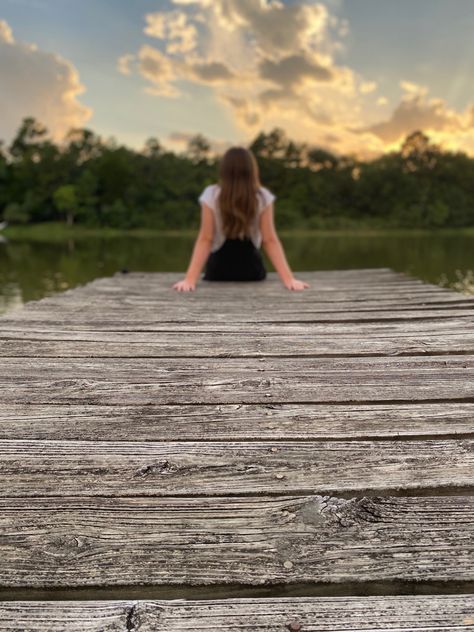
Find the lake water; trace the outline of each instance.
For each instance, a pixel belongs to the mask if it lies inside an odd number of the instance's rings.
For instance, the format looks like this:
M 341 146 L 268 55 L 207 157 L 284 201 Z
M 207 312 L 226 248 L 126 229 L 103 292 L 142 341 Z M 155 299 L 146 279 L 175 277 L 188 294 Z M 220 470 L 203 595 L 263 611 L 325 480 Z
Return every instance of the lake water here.
M 50 241 L 0 238 L 0 312 L 5 313 L 21 306 L 24 302 L 37 299 L 90 281 L 98 277 L 109 276 L 124 268 L 133 271 L 177 271 L 176 281 L 181 277 L 187 266 L 194 242 L 194 236 L 155 235 L 144 237 L 123 236 L 106 238 L 96 235 L 88 237 Z M 291 267 L 294 271 L 380 267 L 388 267 L 436 284 L 453 284 L 457 279 L 456 269 L 463 275 L 474 268 L 474 234 L 458 233 L 397 233 L 379 234 L 330 234 L 280 235 Z M 267 270 L 273 269 L 265 257 Z

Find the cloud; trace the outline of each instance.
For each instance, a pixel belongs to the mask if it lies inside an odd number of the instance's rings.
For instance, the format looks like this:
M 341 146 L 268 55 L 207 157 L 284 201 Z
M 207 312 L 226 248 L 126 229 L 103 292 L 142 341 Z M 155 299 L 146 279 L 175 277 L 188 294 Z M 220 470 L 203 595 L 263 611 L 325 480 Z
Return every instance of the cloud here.
M 393 144 L 401 141 L 410 133 L 417 130 L 422 130 L 428 133 L 437 133 L 438 137 L 469 131 L 473 123 L 469 119 L 469 112 L 461 114 L 449 108 L 444 100 L 437 98 L 428 98 L 428 88 L 405 81 L 401 81 L 400 85 L 405 92 L 401 100 L 388 120 L 370 126 L 365 130 L 374 134 L 386 144 Z
M 80 82 L 78 72 L 72 64 L 58 55 L 40 50 L 35 45 L 16 41 L 8 24 L 4 21 L 0 21 L 0 110 L 2 114 L 0 118 L 0 138 L 9 141 L 20 125 L 22 118 L 32 115 L 45 125 L 56 140 L 61 139 L 70 128 L 83 126 L 93 112 L 77 100 L 78 95 L 84 93 L 84 87 Z
M 262 125 L 269 127 L 280 124 L 283 118 L 295 137 L 312 132 L 318 136 L 326 126 L 354 126 L 355 100 L 359 99 L 359 83 L 363 94 L 373 91 L 372 84 L 358 77 L 351 69 L 336 65 L 333 54 L 339 49 L 338 31 L 347 31 L 347 23 L 341 24 L 323 4 L 298 1 L 289 4 L 273 0 L 173 0 L 174 9 L 145 15 L 144 34 L 162 41 L 159 49 L 144 44 L 135 55 L 123 55 L 118 61 L 119 71 L 128 75 L 132 67 L 149 83 L 147 91 L 159 96 L 169 98 L 189 95 L 193 83 L 208 86 L 215 98 L 232 116 L 236 125 L 249 137 Z
M 187 14 L 181 11 L 176 10 L 165 13 L 161 13 L 157 12 L 146 15 L 147 26 L 143 31 L 148 35 L 160 39 L 167 40 L 166 52 L 172 54 L 187 53 L 195 49 L 198 35 L 196 27 L 188 22 Z
M 137 57 L 138 68 L 141 75 L 147 79 L 153 86 L 147 91 L 157 95 L 175 98 L 182 94 L 173 84 L 175 80 L 176 76 L 173 60 L 172 60 L 155 48 L 148 45 L 143 45 L 140 50 Z
M 126 54 L 118 58 L 117 64 L 117 68 L 121 74 L 127 75 L 131 75 L 131 65 L 135 58 L 135 56 L 131 54 Z
M 143 45 L 136 54 L 121 56 L 118 66 L 122 73 L 138 72 L 147 82 L 147 91 L 164 98 L 193 97 L 193 84 L 207 87 L 217 103 L 230 115 L 236 128 L 249 140 L 260 131 L 282 126 L 292 139 L 321 145 L 336 153 L 351 153 L 368 158 L 394 148 L 414 129 L 432 130 L 447 141 L 449 134 L 464 146 L 471 146 L 470 138 L 474 109 L 467 114 L 455 112 L 444 101 L 430 97 L 428 88 L 409 81 L 401 81 L 402 97 L 387 119 L 369 123 L 368 116 L 375 117 L 382 107 L 388 109 L 390 104 L 372 78 L 363 76 L 340 61 L 351 25 L 331 12 L 338 2 L 324 3 L 313 0 L 294 0 L 290 3 L 279 0 L 167 0 L 170 9 L 147 14 L 145 18 L 144 35 L 157 39 L 159 48 Z
M 0 21 L 0 41 L 2 41 L 5 43 L 10 44 L 14 44 L 14 40 L 11 28 L 10 27 L 5 21 L 1 20 Z
M 235 78 L 234 74 L 224 63 L 215 61 L 205 62 L 185 63 L 178 59 L 171 58 L 159 50 L 149 45 L 143 45 L 136 55 L 128 54 L 121 56 L 118 60 L 117 65 L 119 72 L 125 75 L 129 75 L 133 72 L 133 68 L 152 85 L 146 88 L 146 92 L 156 95 L 171 98 L 186 96 L 176 85 L 179 80 L 186 80 L 211 85 L 229 81 Z
M 290 88 L 299 83 L 305 79 L 312 79 L 318 82 L 332 81 L 333 77 L 333 73 L 331 69 L 309 59 L 303 55 L 297 55 L 293 54 L 283 58 L 276 62 L 270 59 L 264 59 L 260 64 L 258 69 L 261 79 L 267 79 L 285 87 Z
M 418 84 L 404 80 L 402 80 L 399 85 L 404 91 L 407 95 L 411 95 L 424 96 L 428 93 L 428 89 L 426 86 L 422 86 Z
M 377 87 L 377 83 L 373 81 L 369 82 L 370 81 L 364 81 L 366 82 L 361 82 L 359 89 L 360 93 L 364 94 L 368 94 L 373 92 L 375 91 Z
M 199 63 L 189 66 L 189 74 L 199 80 L 210 83 L 233 79 L 234 73 L 224 64 L 220 62 L 210 62 L 208 63 Z

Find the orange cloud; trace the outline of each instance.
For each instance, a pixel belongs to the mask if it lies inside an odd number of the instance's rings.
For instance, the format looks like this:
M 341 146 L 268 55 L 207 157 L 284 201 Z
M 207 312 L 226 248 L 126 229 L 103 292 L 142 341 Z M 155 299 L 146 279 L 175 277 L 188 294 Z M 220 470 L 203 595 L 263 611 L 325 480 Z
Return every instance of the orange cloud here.
M 387 145 L 393 145 L 401 142 L 410 133 L 417 130 L 422 130 L 445 142 L 450 137 L 468 135 L 474 132 L 474 124 L 472 113 L 472 106 L 464 113 L 459 113 L 449 108 L 446 102 L 438 98 L 429 98 L 427 87 L 414 84 L 403 80 L 400 84 L 405 92 L 403 98 L 392 113 L 389 119 L 373 125 L 365 129 L 378 137 Z
M 173 9 L 146 15 L 145 34 L 163 41 L 164 51 L 145 45 L 137 52 L 135 69 L 152 85 L 147 89 L 160 97 L 189 96 L 189 92 L 183 92 L 182 81 L 208 86 L 217 102 L 230 112 L 236 125 L 249 140 L 258 131 L 281 127 L 294 139 L 322 145 L 337 153 L 352 153 L 364 157 L 371 157 L 391 149 L 414 129 L 431 130 L 464 146 L 471 146 L 470 136 L 474 109 L 467 114 L 455 112 L 442 100 L 428 97 L 428 88 L 406 81 L 402 82 L 403 98 L 386 120 L 368 124 L 367 115 L 389 105 L 387 98 L 378 92 L 378 83 L 336 62 L 336 53 L 344 49 L 344 39 L 349 31 L 348 23 L 331 14 L 324 4 L 302 0 L 286 3 L 276 0 L 172 0 Z M 118 61 L 123 73 L 129 72 L 131 65 L 129 56 L 125 55 Z

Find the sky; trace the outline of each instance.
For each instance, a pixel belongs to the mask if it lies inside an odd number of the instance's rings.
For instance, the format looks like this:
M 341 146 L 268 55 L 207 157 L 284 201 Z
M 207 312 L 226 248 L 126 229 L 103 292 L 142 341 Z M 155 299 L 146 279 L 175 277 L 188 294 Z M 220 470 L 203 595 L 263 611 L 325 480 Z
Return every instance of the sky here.
M 162 145 L 177 152 L 185 148 L 192 135 L 203 134 L 217 153 L 234 144 L 248 144 L 259 132 L 281 127 L 291 139 L 327 149 L 337 154 L 348 153 L 368 158 L 398 148 L 408 134 L 420 128 L 444 148 L 474 152 L 474 0 L 73 0 L 0 0 L 0 139 L 10 141 L 24 116 L 33 116 L 47 126 L 55 140 L 61 140 L 70 128 L 87 127 L 102 136 L 138 149 L 151 137 L 158 138 Z

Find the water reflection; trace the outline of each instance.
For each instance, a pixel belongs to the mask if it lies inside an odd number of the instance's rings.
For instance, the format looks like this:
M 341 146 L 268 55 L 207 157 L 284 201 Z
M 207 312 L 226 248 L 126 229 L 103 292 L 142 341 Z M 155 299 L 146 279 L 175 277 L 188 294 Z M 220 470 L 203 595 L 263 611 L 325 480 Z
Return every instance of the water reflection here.
M 0 241 L 0 311 L 15 309 L 24 302 L 37 299 L 104 276 L 109 276 L 124 268 L 133 271 L 177 271 L 177 278 L 187 267 L 195 237 L 162 235 L 150 237 L 119 237 L 109 238 L 93 237 L 50 242 L 27 240 Z M 452 285 L 460 280 L 457 271 L 462 275 L 474 269 L 474 235 L 450 234 L 406 234 L 381 235 L 311 234 L 300 236 L 280 236 L 294 271 L 355 268 L 388 267 L 417 277 L 429 282 Z M 265 258 L 268 271 L 274 269 Z

